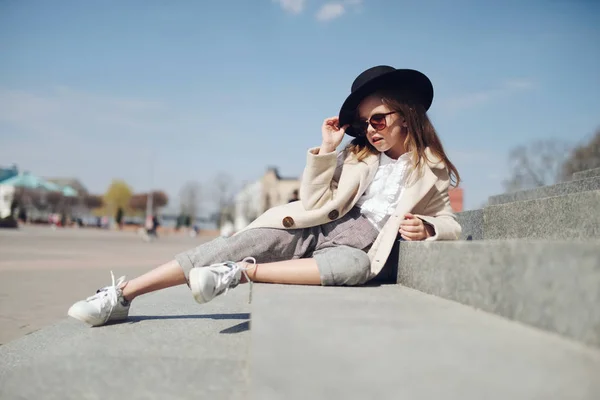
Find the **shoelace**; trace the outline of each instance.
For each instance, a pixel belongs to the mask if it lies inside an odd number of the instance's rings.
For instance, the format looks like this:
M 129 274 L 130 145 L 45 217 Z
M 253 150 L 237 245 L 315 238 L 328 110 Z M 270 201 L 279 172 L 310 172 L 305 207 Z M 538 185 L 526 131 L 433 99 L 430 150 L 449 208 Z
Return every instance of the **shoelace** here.
M 251 257 L 247 257 L 242 260 L 242 263 L 248 264 L 252 264 L 251 266 L 247 266 L 243 268 L 236 263 L 228 261 L 229 262 L 224 263 L 231 268 L 221 276 L 221 282 L 225 283 L 226 287 L 224 294 L 226 295 L 229 289 L 229 285 L 231 281 L 235 276 L 237 272 L 237 269 L 240 269 L 242 273 L 245 277 L 250 286 L 249 291 L 249 305 L 252 301 L 252 294 L 253 284 L 252 280 L 248 277 L 247 271 L 256 267 L 256 262 L 255 258 Z
M 101 303 L 101 308 L 103 308 L 106 301 L 108 300 L 110 303 L 110 309 L 105 318 L 105 322 L 109 319 L 112 312 L 114 308 L 118 302 L 118 296 L 117 289 L 125 280 L 125 276 L 121 276 L 115 283 L 115 278 L 112 270 L 111 275 L 112 285 L 98 290 L 96 294 L 87 298 L 86 301 L 90 301 L 100 299 Z

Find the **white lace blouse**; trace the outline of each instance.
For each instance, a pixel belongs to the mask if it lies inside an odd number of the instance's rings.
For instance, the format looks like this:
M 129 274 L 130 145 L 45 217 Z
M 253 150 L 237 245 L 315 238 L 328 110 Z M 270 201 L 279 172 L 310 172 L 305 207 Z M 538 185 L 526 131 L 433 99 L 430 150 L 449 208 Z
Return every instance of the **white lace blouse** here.
M 405 153 L 395 161 L 384 153 L 380 153 L 380 164 L 373 180 L 365 192 L 358 201 L 356 205 L 360 207 L 362 213 L 378 230 L 382 229 L 390 215 L 394 212 L 399 202 L 400 195 L 405 186 L 406 180 L 411 172 L 411 162 L 410 153 Z

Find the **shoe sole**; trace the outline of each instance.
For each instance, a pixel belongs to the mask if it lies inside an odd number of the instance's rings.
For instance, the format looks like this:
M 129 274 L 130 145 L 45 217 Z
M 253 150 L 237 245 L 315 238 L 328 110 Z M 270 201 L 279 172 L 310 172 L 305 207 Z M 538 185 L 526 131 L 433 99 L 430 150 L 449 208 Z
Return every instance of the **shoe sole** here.
M 110 319 L 107 321 L 99 321 L 96 319 L 84 316 L 84 315 L 76 313 L 74 310 L 69 309 L 68 314 L 69 316 L 87 324 L 93 327 L 103 326 L 109 323 L 119 321 L 124 321 L 128 319 L 128 315 L 116 318 Z
M 200 272 L 197 267 L 190 270 L 189 277 L 190 287 L 193 296 L 196 302 L 202 304 L 206 303 L 210 300 L 205 299 L 201 294 L 200 289 L 198 285 L 198 275 Z
M 68 315 L 71 317 L 88 324 L 89 325 L 93 327 L 100 326 L 104 324 L 103 322 L 99 323 L 96 319 L 87 317 L 83 315 L 77 313 L 70 309 L 69 308 Z

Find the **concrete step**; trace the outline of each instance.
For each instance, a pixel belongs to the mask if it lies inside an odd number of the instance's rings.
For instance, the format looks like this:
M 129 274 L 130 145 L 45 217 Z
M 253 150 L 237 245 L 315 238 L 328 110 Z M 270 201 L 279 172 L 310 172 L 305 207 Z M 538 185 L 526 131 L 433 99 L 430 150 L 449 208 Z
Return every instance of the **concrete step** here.
M 520 191 L 492 196 L 488 199 L 488 205 L 495 205 L 539 199 L 549 197 L 553 197 L 594 190 L 600 190 L 600 176 L 596 176 L 585 179 L 574 180 L 560 183 L 554 185 L 541 187 L 533 189 Z
M 403 242 L 399 244 L 398 284 L 468 305 L 580 341 L 593 346 L 600 346 L 600 254 L 600 241 L 545 241 L 523 240 L 485 241 L 428 242 Z
M 395 399 L 497 400 L 515 399 L 597 399 L 600 392 L 600 350 L 466 306 L 395 285 L 359 288 L 256 285 L 252 308 L 251 392 L 256 399 Z
M 591 169 L 583 171 L 578 172 L 574 174 L 573 173 L 572 179 L 575 180 L 585 179 L 593 177 L 600 177 L 600 168 L 594 168 L 596 169 Z
M 595 190 L 533 200 L 508 203 L 487 207 L 483 209 L 466 211 L 457 214 L 457 218 L 462 227 L 461 240 L 530 238 L 534 239 L 569 240 L 600 238 L 600 190 Z
M 456 213 L 457 220 L 461 226 L 462 230 L 460 240 L 484 240 L 484 209 L 477 209 L 475 210 L 470 210 Z
M 528 201 L 523 201 L 487 207 L 484 211 L 484 239 L 512 239 L 523 238 L 561 240 L 592 239 L 600 239 L 600 190 L 596 190 Z
M 91 328 L 73 319 L 68 319 L 19 339 L 0 346 L 0 399 L 92 399 L 124 397 L 131 399 L 185 399 L 189 398 L 248 399 L 248 368 L 247 361 L 250 344 L 247 286 L 221 297 L 220 301 L 202 305 L 195 303 L 187 287 L 172 288 L 141 297 L 132 304 L 130 322 L 95 328 Z

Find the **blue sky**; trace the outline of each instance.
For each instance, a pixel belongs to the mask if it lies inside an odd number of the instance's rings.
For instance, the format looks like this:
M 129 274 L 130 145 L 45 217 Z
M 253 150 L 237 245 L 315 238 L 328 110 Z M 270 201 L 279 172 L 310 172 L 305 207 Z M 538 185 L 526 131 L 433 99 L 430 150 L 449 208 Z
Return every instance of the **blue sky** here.
M 320 125 L 325 117 L 336 115 L 354 79 L 363 69 L 382 64 L 421 70 L 432 79 L 436 92 L 430 114 L 448 154 L 462 174 L 466 208 L 477 208 L 491 195 L 502 192 L 502 180 L 507 177 L 507 156 L 511 147 L 553 137 L 581 144 L 600 126 L 600 2 L 592 0 L 484 1 L 278 0 L 166 1 L 33 1 L 1 0 L 0 11 L 0 165 L 18 164 L 19 168 L 46 176 L 77 177 L 93 192 L 103 193 L 113 178 L 124 178 L 137 192 L 159 187 L 171 194 L 171 205 L 176 208 L 178 192 L 186 181 L 196 180 L 207 186 L 220 172 L 230 175 L 234 186 L 259 178 L 271 164 L 285 176 L 300 176 L 307 148 L 320 144 Z

